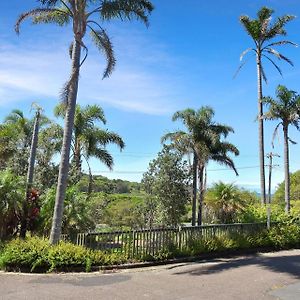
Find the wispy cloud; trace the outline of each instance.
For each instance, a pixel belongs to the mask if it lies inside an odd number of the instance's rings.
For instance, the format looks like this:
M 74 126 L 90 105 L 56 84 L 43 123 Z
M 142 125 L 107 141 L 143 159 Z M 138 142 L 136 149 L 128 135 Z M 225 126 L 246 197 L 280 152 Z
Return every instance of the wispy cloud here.
M 120 49 L 126 50 L 122 52 L 116 51 L 120 58 L 116 70 L 109 79 L 102 81 L 101 76 L 105 63 L 101 54 L 91 51 L 88 59 L 81 72 L 79 95 L 79 102 L 93 102 L 114 107 L 121 110 L 138 112 L 156 115 L 167 114 L 174 111 L 174 103 L 176 103 L 176 87 L 178 83 L 176 77 L 167 76 L 157 68 L 149 66 L 161 65 L 171 65 L 170 59 L 161 45 L 153 48 L 146 47 L 146 41 L 142 38 L 130 42 L 130 36 L 122 34 L 122 38 L 116 41 Z M 0 61 L 1 66 L 0 75 L 0 105 L 4 106 L 9 102 L 19 102 L 28 97 L 52 97 L 57 98 L 61 87 L 68 77 L 70 61 L 64 48 L 58 48 L 54 51 L 50 51 L 44 43 L 34 46 L 20 47 L 2 42 Z

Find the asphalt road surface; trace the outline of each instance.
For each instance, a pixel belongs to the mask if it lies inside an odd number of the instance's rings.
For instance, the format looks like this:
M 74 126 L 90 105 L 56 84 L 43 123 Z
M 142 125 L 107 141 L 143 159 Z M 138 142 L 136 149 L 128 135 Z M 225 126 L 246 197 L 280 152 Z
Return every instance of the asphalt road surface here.
M 300 250 L 279 252 L 208 260 L 190 263 L 175 264 L 156 267 L 118 271 L 106 273 L 48 274 L 39 275 L 35 274 L 17 274 L 0 272 L 0 299 L 80 299 L 100 299 L 107 300 L 118 299 L 125 300 L 146 299 L 181 300 L 208 299 L 228 299 L 232 300 L 239 299 L 251 299 L 255 300 L 266 299 L 300 300 Z

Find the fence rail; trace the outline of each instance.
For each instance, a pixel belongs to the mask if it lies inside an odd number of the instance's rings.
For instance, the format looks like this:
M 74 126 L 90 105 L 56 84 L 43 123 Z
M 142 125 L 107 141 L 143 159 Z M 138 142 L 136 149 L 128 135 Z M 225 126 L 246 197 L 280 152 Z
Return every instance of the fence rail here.
M 140 230 L 105 232 L 97 232 L 79 233 L 76 237 L 70 238 L 66 235 L 61 236 L 65 240 L 70 240 L 78 245 L 81 245 L 92 249 L 96 249 L 110 253 L 123 253 L 127 258 L 154 256 L 173 247 L 181 251 L 190 250 L 191 243 L 196 241 L 200 242 L 205 239 L 209 239 L 213 237 L 220 237 L 238 235 L 250 235 L 267 228 L 265 223 L 240 223 L 238 224 L 224 224 L 196 226 L 192 226 L 175 228 L 146 229 Z

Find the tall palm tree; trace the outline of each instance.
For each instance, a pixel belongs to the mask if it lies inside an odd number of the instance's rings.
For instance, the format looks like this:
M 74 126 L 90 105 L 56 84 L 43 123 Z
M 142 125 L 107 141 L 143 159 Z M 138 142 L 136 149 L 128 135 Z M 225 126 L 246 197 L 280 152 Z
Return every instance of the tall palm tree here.
M 293 91 L 289 90 L 285 87 L 279 84 L 276 91 L 276 99 L 269 97 L 264 98 L 264 102 L 269 110 L 265 113 L 264 118 L 268 120 L 280 120 L 280 121 L 275 128 L 273 138 L 276 134 L 280 126 L 282 126 L 284 138 L 284 158 L 285 180 L 285 209 L 286 213 L 290 213 L 290 185 L 289 162 L 289 142 L 295 145 L 295 142 L 290 139 L 288 131 L 289 126 L 294 126 L 298 130 L 300 130 L 300 95 Z
M 229 133 L 234 131 L 232 128 L 226 125 L 213 122 L 214 113 L 213 108 L 205 106 L 198 110 L 188 109 L 176 112 L 173 116 L 173 121 L 181 120 L 186 127 L 188 131 L 178 131 L 169 133 L 162 137 L 162 141 L 171 140 L 171 145 L 179 150 L 184 154 L 193 154 L 193 191 L 192 214 L 192 225 L 195 225 L 196 221 L 197 183 L 199 177 L 198 223 L 198 225 L 202 225 L 202 213 L 203 199 L 205 187 L 205 179 L 204 177 L 205 169 L 209 160 L 213 160 L 226 165 L 233 169 L 237 173 L 233 162 L 227 152 L 231 152 L 238 156 L 239 152 L 235 146 L 221 140 L 224 136 L 226 138 Z
M 254 43 L 254 47 L 247 48 L 240 56 L 240 60 L 242 61 L 245 55 L 250 52 L 254 52 L 256 58 L 258 90 L 258 125 L 259 147 L 260 173 L 261 201 L 262 205 L 266 203 L 265 179 L 264 160 L 264 140 L 263 111 L 263 100 L 262 79 L 267 83 L 267 78 L 263 67 L 262 60 L 264 59 L 270 62 L 282 76 L 281 68 L 274 62 L 273 58 L 286 61 L 288 63 L 293 66 L 292 61 L 274 49 L 274 47 L 288 44 L 296 46 L 296 44 L 287 40 L 274 40 L 275 38 L 286 35 L 285 25 L 296 17 L 289 15 L 285 15 L 276 19 L 273 23 L 271 22 L 274 11 L 271 8 L 263 7 L 257 12 L 257 19 L 251 19 L 247 16 L 244 15 L 240 17 L 240 21 L 246 32 L 252 39 Z M 239 68 L 240 69 L 245 63 L 243 61 Z
M 88 49 L 84 42 L 84 38 L 88 30 L 93 41 L 97 48 L 106 55 L 107 64 L 102 78 L 108 77 L 112 72 L 116 62 L 112 45 L 110 39 L 101 23 L 104 20 L 110 20 L 114 19 L 129 20 L 135 19 L 140 20 L 148 26 L 148 16 L 153 9 L 152 2 L 145 0 L 38 0 L 41 6 L 23 14 L 18 19 L 14 28 L 18 34 L 20 30 L 20 24 L 26 19 L 31 18 L 34 24 L 45 23 L 54 23 L 61 26 L 71 24 L 73 33 L 73 41 L 70 46 L 70 54 L 72 61 L 72 66 L 70 78 L 65 85 L 62 95 L 67 106 L 66 110 L 64 132 L 56 198 L 52 227 L 50 237 L 50 243 L 54 244 L 58 242 L 60 237 L 63 212 L 63 205 L 66 189 L 69 165 L 69 158 L 76 104 L 80 69 L 88 54 Z M 85 52 L 85 56 L 81 60 L 81 54 L 82 48 Z M 92 18 L 98 15 L 100 23 Z
M 79 177 L 82 171 L 81 165 L 83 157 L 88 163 L 89 157 L 95 157 L 105 164 L 110 169 L 112 169 L 113 163 L 113 157 L 109 153 L 105 147 L 112 143 L 118 145 L 121 151 L 125 146 L 125 144 L 121 137 L 117 134 L 100 128 L 94 123 L 99 122 L 106 124 L 105 116 L 101 107 L 97 105 L 88 105 L 84 108 L 77 104 L 76 106 L 72 141 L 73 159 L 75 166 L 75 172 Z M 55 115 L 58 117 L 65 117 L 65 106 L 61 104 L 55 108 Z
M 15 135 L 11 137 L 13 139 L 15 152 L 8 164 L 13 170 L 16 174 L 22 176 L 26 176 L 28 165 L 28 158 L 31 141 L 34 120 L 29 119 L 25 117 L 23 112 L 18 109 L 14 109 L 5 119 L 4 124 L 6 128 L 10 128 L 15 131 Z
M 33 129 L 32 134 L 32 138 L 30 148 L 30 153 L 29 155 L 28 166 L 26 184 L 25 198 L 23 202 L 23 214 L 21 220 L 20 237 L 25 238 L 27 229 L 28 210 L 28 204 L 27 204 L 30 198 L 30 195 L 33 183 L 34 169 L 37 150 L 40 121 L 41 115 L 41 110 L 42 110 L 40 106 L 35 105 L 36 112 L 35 115 Z

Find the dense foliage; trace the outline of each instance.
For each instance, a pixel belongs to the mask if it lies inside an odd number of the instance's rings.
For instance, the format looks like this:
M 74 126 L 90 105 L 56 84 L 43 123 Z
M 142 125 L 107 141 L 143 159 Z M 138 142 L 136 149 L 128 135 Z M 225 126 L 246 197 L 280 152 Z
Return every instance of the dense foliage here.
M 114 253 L 105 253 L 61 241 L 58 245 L 50 246 L 46 240 L 34 237 L 23 240 L 17 239 L 11 241 L 4 246 L 0 251 L 0 268 L 12 271 L 20 271 L 42 272 L 83 270 L 90 271 L 93 266 L 100 266 L 124 263 L 133 261 L 123 255 Z M 190 238 L 184 250 L 180 250 L 170 243 L 167 248 L 153 255 L 142 257 L 137 257 L 133 259 L 134 261 L 145 260 L 166 260 L 164 259 L 186 256 L 200 256 L 207 253 L 224 252 L 246 249 L 262 250 L 265 249 L 272 250 L 287 249 L 296 247 L 300 247 L 300 220 L 288 218 L 285 222 L 275 225 L 269 230 L 256 231 L 247 234 L 229 233 L 229 232 L 219 236 L 205 236 L 201 238 Z
M 181 155 L 177 151 L 165 146 L 156 159 L 153 160 L 149 165 L 148 171 L 144 173 L 142 182 L 145 190 L 149 198 L 152 198 L 151 203 L 155 206 L 153 215 L 155 215 L 154 220 L 149 219 L 149 226 L 151 227 L 153 222 L 162 225 L 179 225 L 181 218 L 186 212 L 186 205 L 189 199 L 189 191 L 190 173 L 187 162 L 181 160 Z
M 300 170 L 298 170 L 290 175 L 290 196 L 291 200 L 299 201 L 300 199 Z M 273 201 L 276 203 L 284 203 L 285 187 L 285 181 L 283 181 L 283 182 L 279 184 L 277 188 L 273 197 Z
M 209 188 L 205 196 L 205 201 L 206 223 L 232 223 L 237 222 L 237 216 L 245 211 L 246 207 L 252 204 L 258 204 L 258 199 L 256 194 L 243 190 L 232 184 L 226 184 L 222 182 L 213 184 L 212 188 Z
M 72 271 L 76 269 L 90 271 L 92 266 L 96 265 L 100 266 L 102 265 L 119 264 L 124 262 L 125 258 L 120 255 L 110 254 L 104 254 L 99 251 L 95 251 L 79 246 L 70 243 L 62 242 L 54 246 L 50 246 L 47 240 L 35 237 L 22 240 L 17 238 L 6 244 L 0 253 L 0 267 L 9 270 L 20 271 L 32 271 L 48 272 L 61 270 L 68 271 Z

